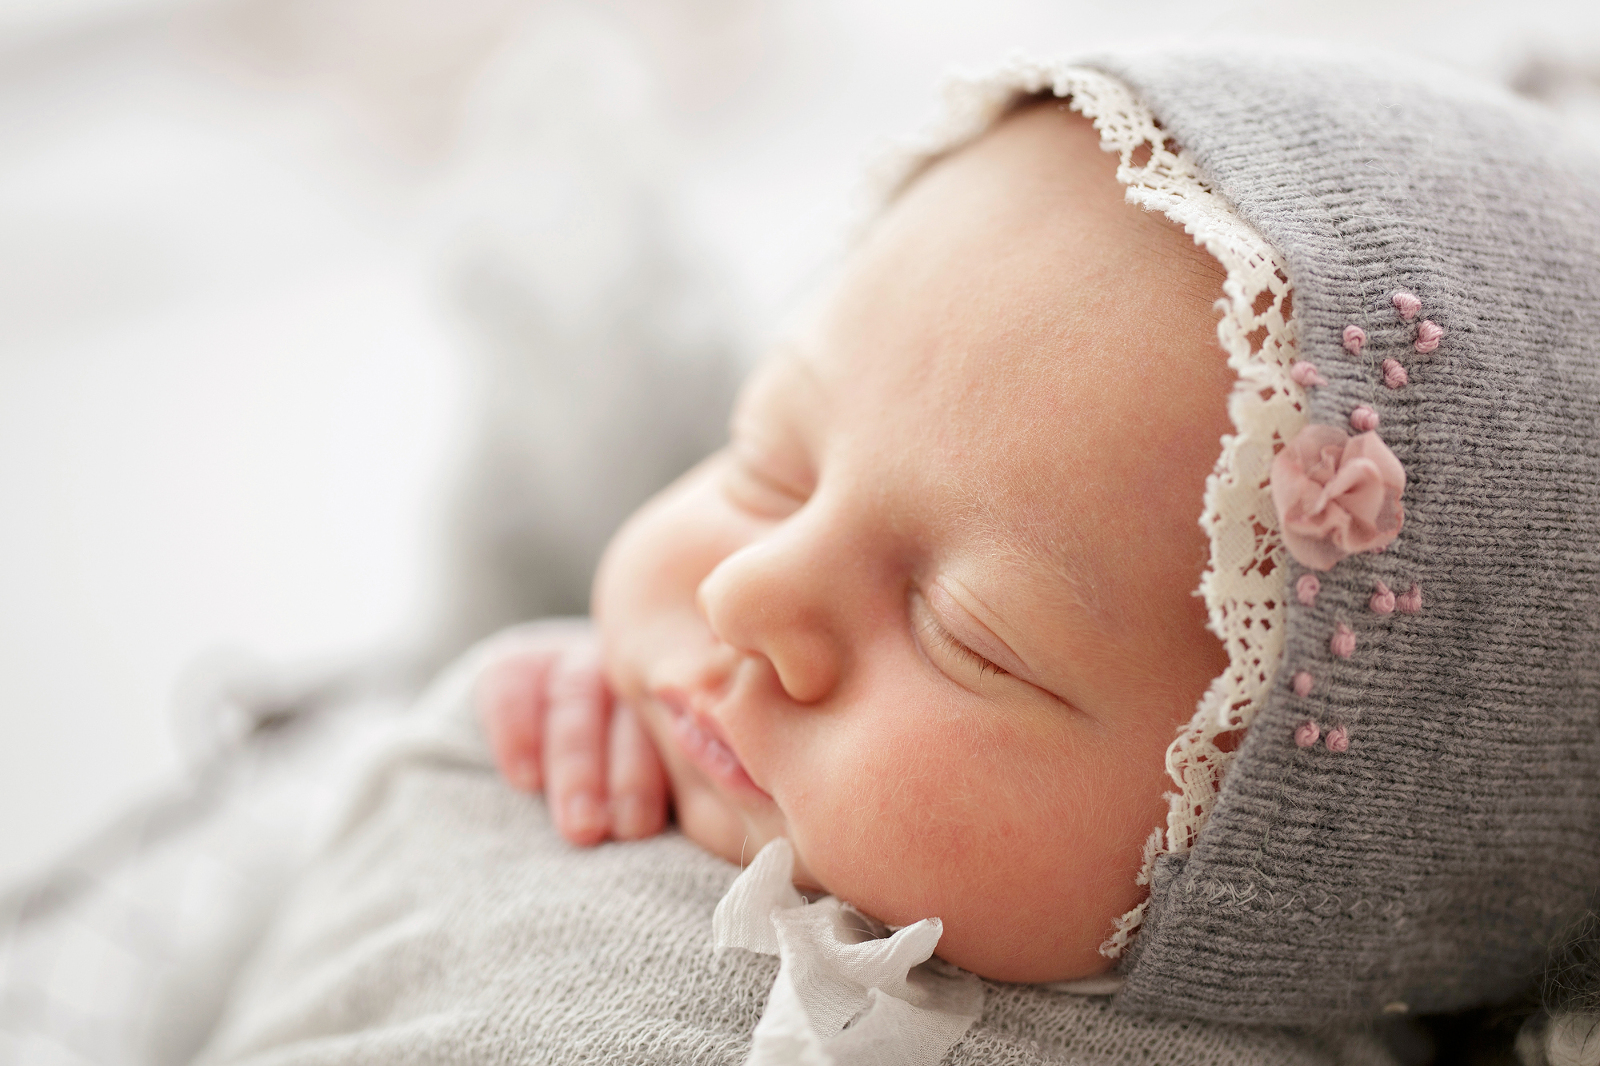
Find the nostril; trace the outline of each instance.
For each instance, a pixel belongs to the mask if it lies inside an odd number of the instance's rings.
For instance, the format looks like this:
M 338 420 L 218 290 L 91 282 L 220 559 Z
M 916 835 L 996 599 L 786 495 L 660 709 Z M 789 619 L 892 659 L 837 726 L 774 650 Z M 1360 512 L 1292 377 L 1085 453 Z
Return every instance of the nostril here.
M 775 657 L 767 656 L 785 693 L 794 701 L 801 704 L 813 704 L 825 699 L 833 690 L 838 681 L 838 655 L 822 633 L 791 634 Z

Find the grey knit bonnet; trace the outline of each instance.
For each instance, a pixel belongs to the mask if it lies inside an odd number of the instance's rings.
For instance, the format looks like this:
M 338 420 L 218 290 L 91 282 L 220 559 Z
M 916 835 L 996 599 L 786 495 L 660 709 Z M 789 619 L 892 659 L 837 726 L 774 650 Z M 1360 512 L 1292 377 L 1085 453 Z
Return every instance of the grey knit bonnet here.
M 1221 338 L 1242 378 L 1230 412 L 1272 429 L 1254 467 L 1226 449 L 1206 494 L 1213 569 L 1230 549 L 1250 579 L 1230 599 L 1204 584 L 1212 621 L 1234 660 L 1168 758 L 1176 785 L 1171 822 L 1147 850 L 1149 899 L 1108 942 L 1126 980 L 1116 1002 L 1124 1010 L 1246 1023 L 1321 1024 L 1505 1001 L 1537 979 L 1549 950 L 1584 914 L 1600 885 L 1600 154 L 1567 138 L 1550 115 L 1495 88 L 1418 62 L 1279 48 L 1269 52 L 1198 49 L 1103 57 L 1071 65 L 1022 62 L 968 84 L 922 161 L 968 140 L 1022 96 L 1054 93 L 1095 121 L 1133 201 L 1182 223 L 1229 268 Z M 1314 545 L 1286 530 L 1250 555 L 1248 527 L 1285 526 L 1281 466 L 1339 453 L 1347 460 L 1370 444 L 1365 488 L 1372 506 Z M 1222 493 L 1265 493 L 1270 462 L 1279 515 L 1230 517 Z M 1219 733 L 1248 727 L 1236 754 L 1212 742 Z M 1197 199 L 1214 199 L 1232 219 L 1197 214 Z
M 1403 525 L 1382 551 L 1356 551 L 1320 572 L 1288 556 L 1285 658 L 1191 849 L 1155 859 L 1149 907 L 1123 963 L 1122 1008 L 1242 1022 L 1310 1022 L 1455 1009 L 1511 997 L 1539 973 L 1547 950 L 1586 909 L 1600 884 L 1600 158 L 1568 140 L 1549 117 L 1497 90 L 1408 61 L 1284 53 L 1193 52 L 1104 59 L 1090 64 L 1131 87 L 1214 187 L 1282 256 L 1291 284 L 1310 425 L 1376 431 L 1404 468 Z

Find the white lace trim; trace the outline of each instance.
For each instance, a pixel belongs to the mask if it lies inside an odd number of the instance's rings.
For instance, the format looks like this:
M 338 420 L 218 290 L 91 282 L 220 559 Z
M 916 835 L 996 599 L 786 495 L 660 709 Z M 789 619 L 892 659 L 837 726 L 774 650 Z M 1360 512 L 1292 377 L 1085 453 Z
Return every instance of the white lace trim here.
M 1187 853 L 1204 826 L 1233 753 L 1218 746 L 1220 737 L 1247 729 L 1267 695 L 1283 655 L 1286 561 L 1267 484 L 1274 453 L 1307 422 L 1306 395 L 1288 374 L 1298 345 L 1289 281 L 1282 257 L 1209 186 L 1187 151 L 1178 147 L 1141 102 L 1120 81 L 1090 69 L 1016 59 L 989 75 L 953 78 L 946 90 L 945 119 L 901 156 L 899 171 L 888 175 L 891 195 L 938 158 L 974 139 L 1023 97 L 1051 92 L 1094 123 L 1104 149 L 1119 155 L 1118 177 L 1130 202 L 1159 211 L 1195 238 L 1226 270 L 1217 336 L 1239 380 L 1228 402 L 1234 433 L 1223 437 L 1221 453 L 1206 485 L 1200 522 L 1210 540 L 1210 561 L 1197 593 L 1206 601 L 1209 627 L 1224 643 L 1229 659 L 1167 751 L 1166 768 L 1174 784 L 1165 831 L 1157 828 L 1147 843 L 1139 883 L 1148 884 L 1154 862 L 1162 853 Z M 1142 923 L 1147 901 L 1121 917 L 1100 951 L 1117 958 Z

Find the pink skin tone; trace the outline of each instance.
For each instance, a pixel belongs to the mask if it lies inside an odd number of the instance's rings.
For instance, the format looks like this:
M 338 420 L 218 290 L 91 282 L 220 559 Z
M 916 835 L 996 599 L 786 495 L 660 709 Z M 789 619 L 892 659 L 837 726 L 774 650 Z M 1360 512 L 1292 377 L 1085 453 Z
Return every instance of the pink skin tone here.
M 892 925 L 943 918 L 942 958 L 997 981 L 1060 981 L 1105 971 L 1097 946 L 1144 892 L 1135 883 L 1145 838 L 1166 819 L 1164 750 L 1226 658 L 1194 593 L 1208 550 L 1196 522 L 1205 478 L 1216 460 L 1232 378 L 1214 338 L 1221 269 L 1166 219 L 1128 205 L 1092 126 L 1055 103 L 1028 107 L 919 176 L 872 231 L 805 330 L 752 377 L 735 409 L 731 441 L 634 515 L 609 545 L 593 593 L 600 666 L 581 632 L 490 673 L 482 700 L 502 771 L 527 790 L 546 789 L 560 829 L 577 843 L 649 834 L 664 822 L 663 772 L 681 831 L 734 863 L 781 835 L 794 843 L 801 886 L 833 893 Z M 570 800 L 587 790 L 591 820 L 573 820 Z
M 602 672 L 594 627 L 581 620 L 551 620 L 484 671 L 477 694 L 484 723 L 501 775 L 514 787 L 531 793 L 546 792 L 559 830 L 574 844 L 593 845 L 607 838 L 640 839 L 662 831 L 668 820 L 668 781 L 654 744 L 629 706 L 615 703 Z

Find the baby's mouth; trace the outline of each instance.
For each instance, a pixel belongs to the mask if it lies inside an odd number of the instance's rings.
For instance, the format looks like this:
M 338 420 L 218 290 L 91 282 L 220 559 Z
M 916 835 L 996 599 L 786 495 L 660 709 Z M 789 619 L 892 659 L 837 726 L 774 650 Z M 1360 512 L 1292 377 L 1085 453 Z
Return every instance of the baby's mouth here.
M 771 797 L 754 782 L 731 747 L 724 738 L 716 721 L 709 716 L 693 709 L 683 693 L 673 690 L 655 692 L 656 702 L 666 710 L 669 728 L 678 746 L 688 759 L 710 778 L 736 794 L 754 794 L 770 801 Z

